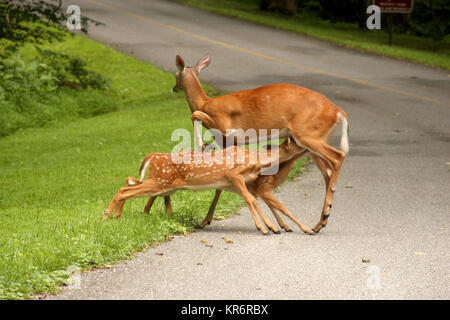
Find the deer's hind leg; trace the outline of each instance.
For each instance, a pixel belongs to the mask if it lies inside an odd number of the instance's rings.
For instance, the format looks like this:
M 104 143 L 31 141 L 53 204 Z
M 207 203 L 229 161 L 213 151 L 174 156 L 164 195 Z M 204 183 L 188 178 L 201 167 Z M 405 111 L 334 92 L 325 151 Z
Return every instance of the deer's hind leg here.
M 327 186 L 324 202 L 324 206 L 321 214 L 321 218 L 314 228 L 314 232 L 318 233 L 321 229 L 326 226 L 331 209 L 333 196 L 336 189 L 336 185 L 342 164 L 345 157 L 345 153 L 330 146 L 321 138 L 312 137 L 307 135 L 303 136 L 297 132 L 292 132 L 293 137 L 297 144 L 306 148 L 310 151 L 313 158 L 324 176 L 325 182 Z
M 164 196 L 165 207 L 167 216 L 170 217 L 171 217 L 173 210 L 171 205 L 170 196 Z M 148 214 L 150 211 L 153 204 L 157 197 L 158 196 L 150 196 L 145 207 L 143 212 L 144 214 Z
M 150 196 L 145 207 L 143 212 L 144 214 L 148 214 L 149 213 L 152 206 L 154 202 L 157 197 L 155 196 Z

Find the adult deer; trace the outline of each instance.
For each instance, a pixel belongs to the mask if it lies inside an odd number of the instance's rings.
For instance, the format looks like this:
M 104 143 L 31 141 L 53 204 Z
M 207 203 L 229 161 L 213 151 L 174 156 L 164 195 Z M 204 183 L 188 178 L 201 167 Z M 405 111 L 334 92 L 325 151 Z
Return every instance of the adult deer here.
M 175 154 L 155 153 L 148 154 L 142 163 L 140 171 L 140 180 L 130 177 L 126 179 L 125 187 L 121 188 L 105 211 L 105 221 L 116 210 L 114 217 L 118 218 L 122 211 L 126 199 L 148 195 L 152 197 L 161 196 L 169 196 L 178 190 L 185 189 L 196 191 L 200 190 L 215 189 L 238 192 L 247 203 L 256 226 L 264 235 L 269 233 L 258 218 L 258 213 L 267 227 L 275 233 L 279 233 L 277 227 L 273 225 L 260 208 L 256 200 L 247 188 L 246 184 L 251 184 L 260 177 L 261 170 L 278 162 L 282 163 L 288 161 L 305 150 L 293 143 L 289 143 L 289 138 L 276 152 L 268 149 L 266 158 L 261 152 L 252 151 L 235 146 L 209 153 L 194 151 L 184 151 L 177 154 L 177 159 L 182 158 L 188 161 L 173 161 Z M 290 216 L 307 234 L 313 232 L 302 224 L 302 223 Z M 276 206 L 279 202 L 274 198 L 269 198 Z M 282 213 L 286 214 L 287 209 L 278 207 Z M 145 171 L 149 168 L 149 174 L 145 180 Z
M 324 203 L 320 219 L 314 228 L 314 232 L 319 232 L 321 228 L 326 226 L 332 205 L 332 201 L 342 163 L 349 149 L 348 140 L 348 118 L 345 112 L 320 93 L 293 84 L 274 84 L 253 89 L 240 91 L 213 98 L 208 97 L 203 90 L 198 77 L 199 72 L 208 66 L 210 62 L 210 56 L 206 55 L 193 67 L 186 67 L 183 59 L 177 54 L 176 63 L 178 71 L 176 75 L 176 84 L 173 89 L 176 92 L 180 90 L 184 91 L 191 111 L 195 137 L 199 147 L 203 147 L 201 136 L 201 124 L 210 129 L 216 129 L 226 136 L 236 130 L 240 129 L 244 131 L 254 129 L 258 135 L 260 129 L 265 130 L 278 129 L 281 137 L 291 136 L 298 145 L 308 150 L 324 177 L 326 188 Z M 341 133 L 340 150 L 329 145 L 327 141 L 338 124 L 341 124 Z

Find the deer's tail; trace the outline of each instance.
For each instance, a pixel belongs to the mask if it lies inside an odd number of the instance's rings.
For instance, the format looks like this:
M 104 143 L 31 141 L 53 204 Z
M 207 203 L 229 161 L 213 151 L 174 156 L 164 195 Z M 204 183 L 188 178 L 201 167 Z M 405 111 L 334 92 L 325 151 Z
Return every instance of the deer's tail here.
M 346 117 L 340 113 L 338 113 L 338 117 L 341 125 L 341 134 L 340 149 L 347 155 L 349 151 L 349 126 L 348 121 Z
M 151 161 L 153 158 L 153 154 L 147 154 L 141 164 L 139 171 L 140 181 L 142 182 L 145 178 L 146 172 L 149 166 Z

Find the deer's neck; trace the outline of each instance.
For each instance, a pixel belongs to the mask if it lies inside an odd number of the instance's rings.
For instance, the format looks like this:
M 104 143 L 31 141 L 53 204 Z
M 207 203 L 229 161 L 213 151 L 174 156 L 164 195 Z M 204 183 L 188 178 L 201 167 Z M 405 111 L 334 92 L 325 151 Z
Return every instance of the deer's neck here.
M 199 80 L 193 77 L 186 80 L 184 87 L 186 96 L 191 112 L 202 111 L 206 103 L 210 98 L 207 96 L 202 87 Z

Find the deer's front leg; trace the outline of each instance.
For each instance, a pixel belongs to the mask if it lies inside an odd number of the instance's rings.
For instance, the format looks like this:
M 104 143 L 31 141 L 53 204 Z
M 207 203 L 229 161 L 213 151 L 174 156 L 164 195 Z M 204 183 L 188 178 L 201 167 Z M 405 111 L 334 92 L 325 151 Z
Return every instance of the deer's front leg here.
M 197 148 L 201 150 L 205 147 L 202 139 L 201 128 L 204 124 L 207 128 L 212 129 L 216 129 L 217 127 L 216 121 L 210 116 L 207 114 L 201 111 L 196 111 L 191 115 L 191 119 L 193 122 L 194 130 L 194 134 Z
M 204 219 L 199 225 L 198 228 L 202 228 L 206 226 L 207 224 L 209 225 L 213 217 L 215 209 L 221 193 L 221 190 L 217 189 L 216 188 L 216 192 L 214 198 L 207 215 Z
M 259 207 L 257 202 L 255 198 L 249 191 L 246 186 L 245 181 L 243 176 L 231 173 L 227 175 L 227 176 L 244 199 L 247 203 L 249 207 L 252 217 L 258 230 L 260 230 L 264 235 L 268 235 L 269 233 L 265 227 L 262 224 L 258 216 L 258 212 L 265 223 L 267 227 L 276 233 L 279 233 L 278 229 L 268 219 Z

